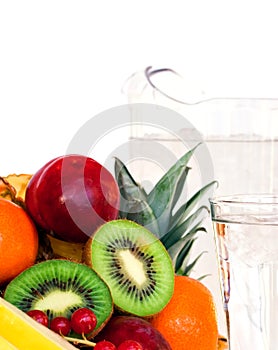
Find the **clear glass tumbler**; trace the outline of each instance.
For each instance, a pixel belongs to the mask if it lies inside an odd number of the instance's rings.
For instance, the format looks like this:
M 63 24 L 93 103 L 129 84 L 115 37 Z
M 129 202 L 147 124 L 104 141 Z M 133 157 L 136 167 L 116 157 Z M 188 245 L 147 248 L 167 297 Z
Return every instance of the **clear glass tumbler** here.
M 227 331 L 229 343 L 229 350 L 278 350 L 278 344 L 278 211 L 278 195 L 249 194 L 219 197 L 211 200 L 211 215 L 214 228 L 219 264 L 219 269 L 224 309 L 226 315 Z

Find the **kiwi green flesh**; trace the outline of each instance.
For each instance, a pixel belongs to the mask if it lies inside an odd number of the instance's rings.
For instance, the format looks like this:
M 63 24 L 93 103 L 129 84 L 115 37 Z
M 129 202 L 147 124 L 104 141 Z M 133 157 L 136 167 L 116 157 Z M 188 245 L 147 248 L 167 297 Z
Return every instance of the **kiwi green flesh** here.
M 48 316 L 50 320 L 57 316 L 61 315 L 70 318 L 71 314 L 77 309 L 81 307 L 86 307 L 92 309 L 96 315 L 97 319 L 97 323 L 95 331 L 101 328 L 110 317 L 113 311 L 113 305 L 110 290 L 106 284 L 90 267 L 80 263 L 76 263 L 68 260 L 48 260 L 37 264 L 24 271 L 10 282 L 7 286 L 4 295 L 5 299 L 25 312 L 32 309 L 38 309 L 44 311 Z
M 122 311 L 135 315 L 143 317 L 151 316 L 162 310 L 170 300 L 173 294 L 174 282 L 174 273 L 172 261 L 168 253 L 159 239 L 152 233 L 142 226 L 132 221 L 121 219 L 108 222 L 101 226 L 87 243 L 85 249 L 85 260 L 104 280 L 110 288 L 115 306 Z

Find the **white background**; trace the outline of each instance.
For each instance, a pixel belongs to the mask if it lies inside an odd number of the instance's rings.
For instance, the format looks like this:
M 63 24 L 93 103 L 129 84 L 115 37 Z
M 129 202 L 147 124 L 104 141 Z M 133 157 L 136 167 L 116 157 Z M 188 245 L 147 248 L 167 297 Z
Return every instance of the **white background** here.
M 120 90 L 126 79 L 133 73 L 150 65 L 157 67 L 170 67 L 180 72 L 190 81 L 212 96 L 242 96 L 277 97 L 278 73 L 277 63 L 278 59 L 277 41 L 278 25 L 275 2 L 261 1 L 120 1 L 70 1 L 53 0 L 43 1 L 8 1 L 0 0 L 0 115 L 1 119 L 0 156 L 0 175 L 12 172 L 33 172 L 40 166 L 53 157 L 64 153 L 70 140 L 85 121 L 103 110 L 128 102 Z

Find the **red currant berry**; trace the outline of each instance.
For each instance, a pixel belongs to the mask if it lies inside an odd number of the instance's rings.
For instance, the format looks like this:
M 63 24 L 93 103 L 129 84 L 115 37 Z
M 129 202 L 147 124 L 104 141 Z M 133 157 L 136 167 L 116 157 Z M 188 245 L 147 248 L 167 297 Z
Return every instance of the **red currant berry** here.
M 70 332 L 71 331 L 71 327 L 70 320 L 65 317 L 61 316 L 56 316 L 58 317 L 53 318 L 50 323 L 50 329 L 57 333 L 61 335 L 67 336 Z
M 94 348 L 94 350 L 116 350 L 116 346 L 112 343 L 108 341 L 104 340 L 102 341 L 101 341 L 97 343 L 96 344 Z
M 136 342 L 138 341 L 131 340 L 127 340 L 123 342 L 117 347 L 117 350 L 143 350 L 143 348 L 140 343 Z
M 80 308 L 73 312 L 72 316 L 71 317 L 71 327 L 74 332 L 78 334 L 86 334 L 92 332 L 95 328 L 97 323 L 97 319 L 95 313 L 91 310 L 87 308 Z
M 39 323 L 45 326 L 48 326 L 48 323 L 49 321 L 47 316 L 43 311 L 39 310 L 30 310 L 26 312 L 29 316 Z

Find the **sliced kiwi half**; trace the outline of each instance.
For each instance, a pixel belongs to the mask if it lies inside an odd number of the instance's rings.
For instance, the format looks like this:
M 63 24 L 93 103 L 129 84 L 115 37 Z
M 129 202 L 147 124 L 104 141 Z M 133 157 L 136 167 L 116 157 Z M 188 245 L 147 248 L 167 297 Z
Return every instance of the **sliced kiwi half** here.
M 118 309 L 127 313 L 143 317 L 151 316 L 162 310 L 170 300 L 173 294 L 174 282 L 174 271 L 172 261 L 168 253 L 159 239 L 146 228 L 132 221 L 124 219 L 116 219 L 108 222 L 101 226 L 87 242 L 84 249 L 84 261 L 90 266 L 103 278 L 110 288 L 115 306 Z
M 50 320 L 57 316 L 63 316 L 70 318 L 71 314 L 78 308 L 85 307 L 92 309 L 96 315 L 97 319 L 97 325 L 92 335 L 94 335 L 102 329 L 112 314 L 113 310 L 113 305 L 111 293 L 105 282 L 88 266 L 68 260 L 57 259 L 40 262 L 25 270 L 8 284 L 5 290 L 4 298 L 24 312 L 34 309 L 38 309 L 44 311 L 48 316 Z

